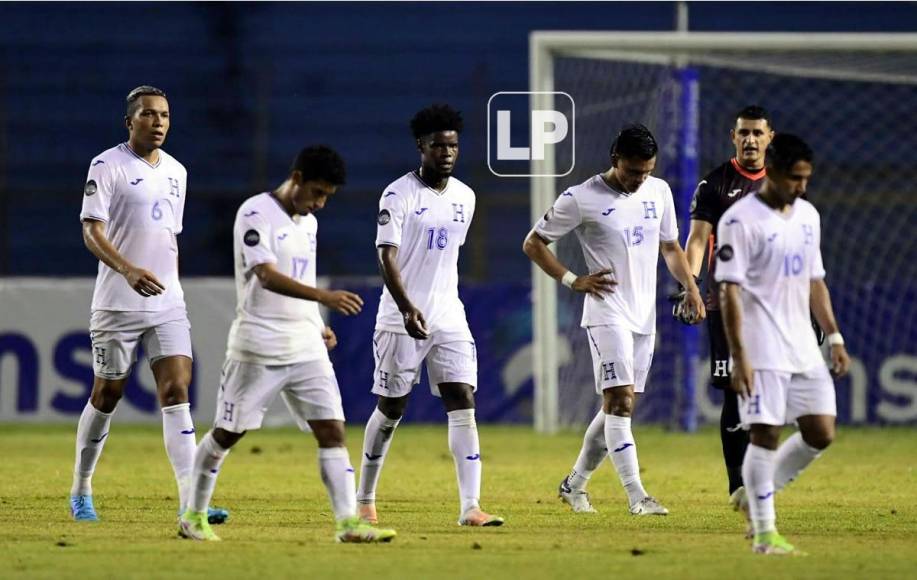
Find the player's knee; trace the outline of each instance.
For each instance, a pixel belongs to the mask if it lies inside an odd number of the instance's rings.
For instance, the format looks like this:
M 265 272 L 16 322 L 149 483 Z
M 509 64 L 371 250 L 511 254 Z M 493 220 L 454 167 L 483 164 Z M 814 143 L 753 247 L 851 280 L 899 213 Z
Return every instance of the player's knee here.
M 455 384 L 440 384 L 440 393 L 447 412 L 458 410 L 473 409 L 475 405 L 473 388 L 470 385 L 454 383 Z
M 245 430 L 239 433 L 232 432 L 219 428 L 215 428 L 212 432 L 213 440 L 224 449 L 228 449 L 234 446 L 246 434 Z
M 408 398 L 407 396 L 394 398 L 390 397 L 380 397 L 377 406 L 379 411 L 389 419 L 394 420 L 400 419 L 403 415 L 407 405 Z
M 123 389 L 122 381 L 113 381 L 111 382 L 97 379 L 90 396 L 90 401 L 93 407 L 104 413 L 112 413 L 122 397 Z
M 160 382 L 157 386 L 161 407 L 167 407 L 188 402 L 188 391 L 190 380 L 184 377 L 169 377 Z
M 343 422 L 331 420 L 327 421 L 313 421 L 309 423 L 313 433 L 320 448 L 344 447 L 345 443 L 345 431 Z
M 607 414 L 623 417 L 629 417 L 632 415 L 634 403 L 634 396 L 627 388 L 615 388 L 605 389 L 604 393 L 603 410 Z
M 830 428 L 826 427 L 810 432 L 802 433 L 803 441 L 811 447 L 821 450 L 825 449 L 833 442 L 835 434 L 833 427 Z

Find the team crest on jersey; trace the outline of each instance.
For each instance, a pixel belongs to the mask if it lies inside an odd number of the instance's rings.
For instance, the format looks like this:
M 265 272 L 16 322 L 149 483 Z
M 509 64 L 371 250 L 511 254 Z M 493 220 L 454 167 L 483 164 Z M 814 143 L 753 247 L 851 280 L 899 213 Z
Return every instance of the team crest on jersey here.
M 85 184 L 84 191 L 85 196 L 90 196 L 94 195 L 97 191 L 97 185 L 94 180 L 90 180 Z
M 250 229 L 246 231 L 243 237 L 243 240 L 246 245 L 252 247 L 257 245 L 260 241 L 260 234 L 254 229 Z
M 377 221 L 380 226 L 383 226 L 387 224 L 391 221 L 391 213 L 386 209 L 384 209 L 379 212 L 378 216 Z
M 730 261 L 734 255 L 734 251 L 730 244 L 726 244 L 721 247 L 717 253 L 719 259 L 725 262 Z

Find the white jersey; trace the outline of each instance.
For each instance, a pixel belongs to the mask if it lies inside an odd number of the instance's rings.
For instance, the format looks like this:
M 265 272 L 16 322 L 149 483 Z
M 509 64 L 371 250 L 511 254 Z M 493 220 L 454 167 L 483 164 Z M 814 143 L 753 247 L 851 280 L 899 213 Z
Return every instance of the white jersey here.
M 228 338 L 227 357 L 238 361 L 268 365 L 283 365 L 329 358 L 321 333 L 324 327 L 317 302 L 284 296 L 263 288 L 253 269 L 256 265 L 270 263 L 281 273 L 307 286 L 316 287 L 317 220 L 312 214 L 290 216 L 271 193 L 263 193 L 247 199 L 238 210 L 233 230 L 234 264 L 237 299 L 236 317 L 232 324 Z
M 753 370 L 767 370 L 801 373 L 824 363 L 810 320 L 810 281 L 826 276 L 820 250 L 820 217 L 816 209 L 807 200 L 797 199 L 786 215 L 769 207 L 755 194 L 740 200 L 724 213 L 719 222 L 717 234 L 718 246 L 716 272 L 716 282 L 732 282 L 741 286 L 742 322 L 742 339 Z
M 471 339 L 463 305 L 458 296 L 458 266 L 459 248 L 464 244 L 475 208 L 475 195 L 472 189 L 454 177 L 449 178 L 445 189 L 441 192 L 436 191 L 426 185 L 415 172 L 410 172 L 386 187 L 380 200 L 376 246 L 389 245 L 398 247 L 397 264 L 409 299 L 423 314 L 429 331 L 464 332 Z M 388 289 L 383 288 L 376 324 L 376 330 L 406 334 L 403 318 Z
M 655 334 L 657 267 L 661 241 L 677 241 L 678 231 L 671 190 L 665 181 L 650 176 L 632 195 L 617 191 L 607 184 L 600 174 L 563 192 L 534 228 L 535 233 L 549 242 L 556 241 L 572 230 L 576 232 L 590 273 L 610 269 L 617 284 L 613 292 L 602 299 L 586 294 L 581 325 L 585 327 L 603 325 L 621 326 L 639 334 Z
M 158 163 L 151 164 L 132 151 L 126 142 L 99 154 L 91 162 L 85 187 L 80 219 L 104 221 L 106 237 L 128 262 L 153 273 L 165 287 L 165 291 L 158 296 L 143 297 L 130 287 L 124 277 L 100 261 L 92 302 L 91 310 L 132 311 L 161 311 L 184 305 L 183 292 L 178 279 L 178 249 L 176 236 L 181 233 L 188 172 L 182 164 L 160 149 Z

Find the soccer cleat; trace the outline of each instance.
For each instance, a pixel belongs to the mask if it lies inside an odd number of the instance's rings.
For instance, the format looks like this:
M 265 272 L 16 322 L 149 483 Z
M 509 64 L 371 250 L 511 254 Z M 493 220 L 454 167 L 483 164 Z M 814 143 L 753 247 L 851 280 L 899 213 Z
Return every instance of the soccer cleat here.
M 739 486 L 730 496 L 729 501 L 734 511 L 741 512 L 743 515 L 746 522 L 746 531 L 745 535 L 746 539 L 752 539 L 754 535 L 747 495 L 744 486 Z
M 83 495 L 81 496 L 70 496 L 70 508 L 72 517 L 76 521 L 99 521 L 94 508 L 92 495 Z
M 338 520 L 335 538 L 338 543 L 387 543 L 392 541 L 397 535 L 394 530 L 377 528 L 372 526 L 358 516 Z
M 464 511 L 457 524 L 461 526 L 486 527 L 493 527 L 502 526 L 505 520 L 501 517 L 492 515 L 482 511 L 479 507 L 474 507 Z
M 803 556 L 807 554 L 798 550 L 776 531 L 772 531 L 759 534 L 755 534 L 752 547 L 752 551 L 757 554 L 770 555 L 790 555 Z
M 208 523 L 212 525 L 219 525 L 225 523 L 229 519 L 230 515 L 228 510 L 224 508 L 214 507 L 208 507 L 207 515 Z
M 209 523 L 206 512 L 195 512 L 188 509 L 179 519 L 179 524 L 178 535 L 183 538 L 201 541 L 221 541 L 221 538 L 214 533 Z
M 597 510 L 591 505 L 588 494 L 585 490 L 573 490 L 569 485 L 569 475 L 560 484 L 558 490 L 558 496 L 562 501 L 570 506 L 575 513 L 597 513 Z
M 378 523 L 378 518 L 376 508 L 374 503 L 358 503 L 358 516 L 364 521 L 370 524 L 374 525 Z
M 668 515 L 669 510 L 660 503 L 653 496 L 647 496 L 636 503 L 629 508 L 632 515 L 640 516 L 651 515 Z

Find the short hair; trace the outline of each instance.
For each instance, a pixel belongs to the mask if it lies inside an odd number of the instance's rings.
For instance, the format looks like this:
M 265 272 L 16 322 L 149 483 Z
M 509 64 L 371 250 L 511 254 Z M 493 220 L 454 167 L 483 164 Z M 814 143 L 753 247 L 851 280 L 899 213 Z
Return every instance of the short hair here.
M 736 120 L 740 119 L 753 120 L 764 120 L 772 129 L 772 125 L 769 112 L 763 107 L 756 105 L 749 105 L 740 110 L 735 117 Z
M 434 104 L 417 112 L 410 122 L 410 127 L 415 139 L 432 133 L 444 131 L 454 131 L 461 134 L 463 127 L 463 119 L 461 113 L 455 110 L 450 106 L 446 104 Z
M 654 137 L 648 128 L 641 124 L 632 124 L 626 126 L 618 133 L 613 142 L 610 149 L 610 156 L 621 158 L 632 158 L 636 157 L 645 160 L 651 159 L 657 155 L 658 151 L 658 146 Z
M 806 142 L 799 137 L 795 135 L 787 133 L 778 133 L 768 145 L 765 158 L 767 167 L 775 169 L 781 172 L 789 172 L 796 163 L 800 161 L 805 161 L 811 163 L 813 159 L 813 151 Z
M 316 180 L 324 181 L 335 186 L 345 185 L 346 179 L 346 167 L 343 159 L 334 149 L 324 145 L 314 145 L 303 148 L 293 161 L 290 171 L 300 171 L 304 182 Z
M 130 117 L 134 115 L 140 107 L 139 101 L 141 96 L 159 96 L 167 99 L 166 93 L 160 89 L 149 85 L 143 85 L 135 88 L 129 92 L 126 98 L 127 107 L 126 112 L 127 116 Z

